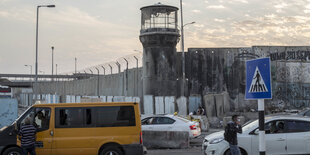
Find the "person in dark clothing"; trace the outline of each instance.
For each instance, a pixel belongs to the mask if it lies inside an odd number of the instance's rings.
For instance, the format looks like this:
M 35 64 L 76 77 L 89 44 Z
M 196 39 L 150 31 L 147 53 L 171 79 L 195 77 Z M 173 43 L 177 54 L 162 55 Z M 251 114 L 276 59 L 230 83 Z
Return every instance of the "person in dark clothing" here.
M 224 137 L 227 142 L 229 143 L 230 147 L 230 149 L 231 155 L 240 155 L 240 150 L 238 146 L 237 133 L 242 133 L 242 128 L 240 124 L 240 118 L 239 120 L 238 115 L 233 115 L 232 117 L 232 121 L 228 123 L 225 129 Z
M 28 152 L 31 155 L 36 155 L 35 148 L 36 130 L 36 129 L 31 123 L 31 118 L 29 117 L 28 116 L 25 120 L 25 124 L 21 126 L 21 128 L 19 132 L 19 134 L 21 137 L 21 145 L 23 153 L 23 155 L 28 155 Z

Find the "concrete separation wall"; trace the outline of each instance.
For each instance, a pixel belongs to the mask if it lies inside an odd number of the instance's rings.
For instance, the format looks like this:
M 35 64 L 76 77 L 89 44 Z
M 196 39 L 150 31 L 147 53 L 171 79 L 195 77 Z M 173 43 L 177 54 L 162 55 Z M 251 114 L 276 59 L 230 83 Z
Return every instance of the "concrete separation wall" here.
M 18 114 L 18 103 L 16 99 L 0 99 L 0 128 L 1 128 L 5 126 L 9 125 L 17 118 Z
M 189 146 L 189 133 L 184 131 L 143 131 L 143 144 L 146 148 L 150 149 L 151 148 L 166 148 L 181 149 L 188 148 Z

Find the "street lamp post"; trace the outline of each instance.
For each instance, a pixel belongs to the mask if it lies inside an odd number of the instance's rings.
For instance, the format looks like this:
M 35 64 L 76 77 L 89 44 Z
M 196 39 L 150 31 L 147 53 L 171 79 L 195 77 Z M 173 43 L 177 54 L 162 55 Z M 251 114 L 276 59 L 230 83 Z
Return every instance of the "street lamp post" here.
M 75 75 L 77 72 L 77 58 L 75 56 Z
M 53 75 L 54 71 L 53 73 L 54 67 L 54 46 L 51 47 L 52 51 L 52 82 L 53 80 Z
M 137 90 L 136 94 L 138 97 L 138 63 L 139 61 L 137 57 L 135 55 L 134 57 L 136 61 L 136 90 Z
M 185 93 L 185 81 L 184 83 L 185 79 L 184 81 L 185 77 L 185 60 L 184 45 L 184 37 L 183 22 L 183 15 L 182 0 L 180 0 L 180 4 L 181 20 L 181 42 L 182 58 L 182 83 L 181 92 L 181 96 L 185 96 L 184 91 Z
M 38 6 L 37 7 L 37 11 L 36 26 L 36 55 L 35 70 L 35 87 L 37 87 L 38 77 L 38 26 L 39 12 L 39 8 L 41 7 L 45 7 L 52 8 L 56 6 L 54 5 L 40 5 Z M 35 89 L 35 100 L 39 99 L 38 98 L 37 96 L 37 92 Z
M 126 89 L 126 94 L 125 94 L 127 97 L 128 93 L 128 65 L 129 63 L 127 59 L 126 58 L 122 58 L 126 61 L 126 72 L 125 76 L 126 82 L 126 87 L 125 91 Z
M 185 26 L 190 24 L 194 24 L 195 22 L 188 23 L 184 25 L 183 24 L 183 13 L 182 0 L 180 0 L 180 4 L 181 20 L 181 42 L 182 58 L 182 83 L 181 92 L 181 96 L 185 96 L 185 84 L 186 86 L 185 82 L 186 84 L 185 77 L 185 60 L 184 45 L 184 28 Z
M 99 91 L 99 75 L 100 73 L 98 68 L 96 66 L 95 68 L 97 71 L 97 94 L 98 98 L 100 98 Z

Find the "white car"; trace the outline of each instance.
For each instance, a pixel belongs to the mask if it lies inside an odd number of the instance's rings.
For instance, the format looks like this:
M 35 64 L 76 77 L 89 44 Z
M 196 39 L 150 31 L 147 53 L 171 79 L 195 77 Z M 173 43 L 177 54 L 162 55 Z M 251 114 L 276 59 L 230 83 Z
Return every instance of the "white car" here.
M 270 117 L 265 117 L 265 128 L 266 136 L 265 134 L 266 146 L 266 154 L 310 154 L 310 119 L 305 117 L 295 116 L 274 116 Z M 237 135 L 238 139 L 238 145 L 241 151 L 241 155 L 255 155 L 259 154 L 259 140 L 258 131 L 259 133 L 258 124 L 258 119 L 242 127 L 243 133 Z M 224 131 L 220 131 L 209 135 L 204 138 L 202 146 L 203 151 L 205 155 L 230 155 L 228 142 L 224 140 Z
M 189 138 L 194 138 L 199 136 L 200 134 L 201 136 L 201 130 L 198 122 L 194 122 L 178 116 L 170 115 L 153 115 L 155 116 L 150 116 L 143 119 L 142 120 L 142 131 L 188 131 L 189 133 Z

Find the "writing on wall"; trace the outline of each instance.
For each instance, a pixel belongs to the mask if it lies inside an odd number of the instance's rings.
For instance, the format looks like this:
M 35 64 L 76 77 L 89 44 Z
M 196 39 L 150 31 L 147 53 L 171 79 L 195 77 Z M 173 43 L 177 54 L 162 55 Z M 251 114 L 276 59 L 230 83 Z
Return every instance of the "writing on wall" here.
M 270 55 L 271 61 L 284 60 L 297 60 L 310 61 L 310 51 L 307 51 L 299 50 L 297 51 L 290 51 L 280 52 L 270 53 Z

